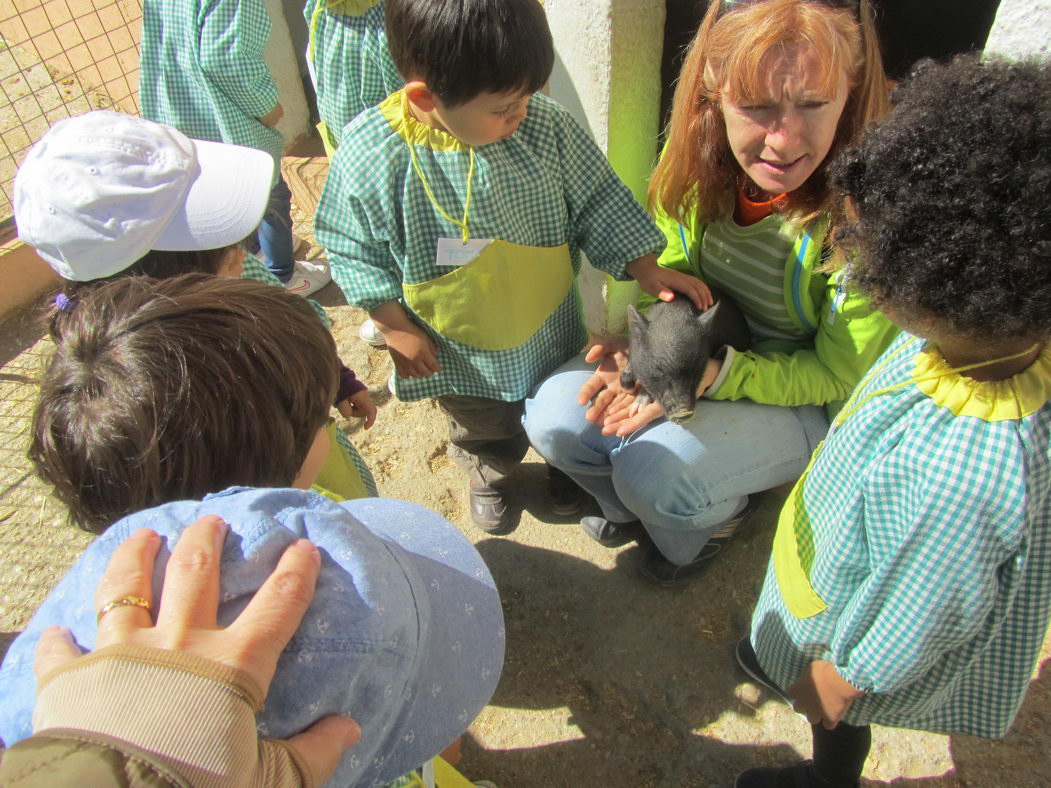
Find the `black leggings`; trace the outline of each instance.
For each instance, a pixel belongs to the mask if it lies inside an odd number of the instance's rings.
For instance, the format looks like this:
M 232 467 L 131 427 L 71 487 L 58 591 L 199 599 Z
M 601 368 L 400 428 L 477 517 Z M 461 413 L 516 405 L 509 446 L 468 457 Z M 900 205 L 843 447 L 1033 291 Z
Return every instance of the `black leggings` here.
M 853 788 L 858 782 L 871 746 L 871 729 L 869 725 L 853 726 L 841 722 L 832 730 L 828 730 L 820 724 L 812 725 L 814 770 L 818 777 L 830 788 Z

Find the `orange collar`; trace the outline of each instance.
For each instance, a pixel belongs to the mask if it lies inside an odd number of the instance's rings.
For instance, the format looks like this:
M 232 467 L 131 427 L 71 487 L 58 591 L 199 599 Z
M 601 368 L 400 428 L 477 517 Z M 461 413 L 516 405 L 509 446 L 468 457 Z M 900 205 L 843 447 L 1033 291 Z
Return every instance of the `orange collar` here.
M 748 198 L 745 192 L 743 181 L 738 183 L 737 202 L 734 214 L 735 221 L 741 226 L 747 227 L 765 218 L 774 212 L 774 208 L 783 203 L 787 198 L 787 193 L 783 193 L 763 202 L 756 202 Z

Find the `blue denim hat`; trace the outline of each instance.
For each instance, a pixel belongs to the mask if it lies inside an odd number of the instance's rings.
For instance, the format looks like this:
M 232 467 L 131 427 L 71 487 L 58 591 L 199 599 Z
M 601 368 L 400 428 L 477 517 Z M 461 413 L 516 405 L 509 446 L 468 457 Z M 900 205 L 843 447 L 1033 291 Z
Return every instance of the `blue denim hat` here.
M 0 736 L 8 746 L 32 734 L 31 716 L 35 698 L 34 652 L 41 630 L 56 623 L 70 628 L 81 647 L 95 648 L 96 628 L 93 595 L 114 549 L 136 529 L 148 526 L 167 539 L 154 567 L 154 599 L 158 599 L 170 548 L 183 528 L 205 514 L 220 515 L 230 526 L 222 553 L 219 625 L 231 624 L 269 575 L 286 547 L 299 538 L 310 538 L 322 552 L 322 567 L 313 602 L 280 659 L 258 722 L 263 735 L 284 739 L 330 713 L 354 716 L 363 731 L 358 745 L 344 755 L 330 785 L 371 785 L 392 780 L 437 754 L 469 726 L 494 693 L 502 666 L 505 633 L 500 601 L 490 573 L 472 544 L 454 525 L 425 507 L 389 499 L 361 499 L 338 504 L 318 494 L 302 490 L 233 488 L 202 500 L 174 502 L 123 518 L 92 544 L 47 599 L 11 647 L 0 669 Z

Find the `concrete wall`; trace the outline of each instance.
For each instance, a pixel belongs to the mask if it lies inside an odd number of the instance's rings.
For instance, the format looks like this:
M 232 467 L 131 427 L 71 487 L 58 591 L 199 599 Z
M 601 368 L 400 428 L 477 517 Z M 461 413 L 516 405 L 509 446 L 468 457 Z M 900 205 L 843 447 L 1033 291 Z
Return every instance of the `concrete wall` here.
M 1016 57 L 1038 54 L 1048 55 L 1051 36 L 1051 0 L 1001 0 L 993 26 L 986 44 L 986 52 L 995 53 Z
M 606 154 L 618 175 L 624 180 L 640 202 L 644 202 L 646 186 L 657 151 L 660 89 L 660 66 L 665 13 L 663 0 L 545 0 L 544 4 L 555 43 L 556 63 L 549 90 L 551 96 L 568 108 Z M 612 333 L 624 330 L 624 308 L 638 296 L 637 286 L 616 283 L 587 265 L 580 280 L 587 323 L 594 333 Z
M 300 57 L 293 42 L 283 0 L 265 0 L 266 7 L 271 18 L 272 28 L 265 52 L 266 60 L 277 85 L 284 115 L 277 127 L 284 137 L 287 145 L 291 145 L 305 136 L 311 134 L 309 112 L 300 74 Z M 299 14 L 302 20 L 302 11 L 300 7 Z

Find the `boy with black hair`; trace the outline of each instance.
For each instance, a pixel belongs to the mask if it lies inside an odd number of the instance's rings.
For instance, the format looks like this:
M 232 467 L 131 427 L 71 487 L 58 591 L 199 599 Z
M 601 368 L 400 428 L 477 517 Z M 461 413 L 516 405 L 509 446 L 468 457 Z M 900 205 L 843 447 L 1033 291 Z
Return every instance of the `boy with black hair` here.
M 450 424 L 450 457 L 470 476 L 472 521 L 493 534 L 509 529 L 501 486 L 529 447 L 521 423 L 522 401 L 532 386 L 582 348 L 587 338 L 574 281 L 582 253 L 598 268 L 619 279 L 636 279 L 647 292 L 669 301 L 677 289 L 704 308 L 708 293 L 698 279 L 657 266 L 655 256 L 664 246 L 663 238 L 594 144 L 558 104 L 536 93 L 550 76 L 555 54 L 543 10 L 536 0 L 386 0 L 386 24 L 390 52 L 407 85 L 350 123 L 333 160 L 315 220 L 316 236 L 327 249 L 334 277 L 352 304 L 367 309 L 384 336 L 396 368 L 395 391 L 404 401 L 436 396 Z

